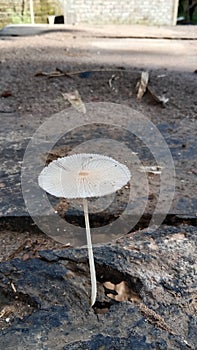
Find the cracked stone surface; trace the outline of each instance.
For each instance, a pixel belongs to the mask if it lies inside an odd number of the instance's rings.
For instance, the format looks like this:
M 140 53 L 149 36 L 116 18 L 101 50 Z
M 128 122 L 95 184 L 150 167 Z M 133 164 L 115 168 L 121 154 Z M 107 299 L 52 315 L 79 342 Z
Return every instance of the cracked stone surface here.
M 197 341 L 197 294 L 196 217 L 197 209 L 196 192 L 196 115 L 197 111 L 196 78 L 196 59 L 195 34 L 192 40 L 156 40 L 136 39 L 108 39 L 91 37 L 90 33 L 57 32 L 28 37 L 0 37 L 0 69 L 0 115 L 1 121 L 0 142 L 1 178 L 0 182 L 1 196 L 0 224 L 2 248 L 7 247 L 0 264 L 0 349 L 21 350 L 123 349 L 195 350 Z M 98 290 L 97 301 L 94 308 L 90 308 L 90 280 L 86 248 L 57 250 L 50 241 L 53 250 L 37 251 L 37 247 L 45 245 L 44 238 L 39 242 L 39 231 L 29 216 L 22 195 L 20 174 L 26 146 L 37 128 L 52 115 L 70 107 L 61 94 L 75 90 L 79 91 L 84 103 L 95 102 L 110 102 L 127 105 L 144 114 L 157 126 L 171 150 L 176 170 L 176 189 L 174 202 L 166 219 L 166 225 L 154 231 L 136 229 L 147 227 L 156 202 L 161 178 L 157 175 L 148 174 L 149 187 L 148 204 L 141 222 L 132 234 L 128 234 L 114 243 L 105 245 L 97 244 L 94 248 Z M 138 151 L 142 164 L 149 166 L 153 159 L 149 151 L 140 143 L 122 132 L 97 128 L 77 129 L 64 136 L 48 156 L 47 161 L 67 154 L 75 147 L 93 137 L 111 137 L 130 146 L 132 151 Z M 143 70 L 149 70 L 151 88 L 160 96 L 168 97 L 169 101 L 163 109 L 147 93 L 140 102 L 136 100 L 136 84 Z M 58 213 L 68 221 L 81 224 L 82 214 L 78 206 L 50 198 L 52 205 L 59 209 Z M 114 218 L 124 208 L 126 196 L 122 201 L 116 197 L 109 211 L 90 217 L 92 225 L 98 226 L 106 220 Z M 34 76 L 39 72 L 52 72 L 57 68 L 67 72 L 82 71 L 72 77 L 51 78 Z M 30 241 L 16 258 L 6 261 L 6 256 L 16 256 L 23 245 L 21 236 Z M 52 235 L 56 238 L 57 234 L 51 225 Z M 108 85 L 114 75 L 113 88 Z M 50 217 L 45 217 L 46 223 L 50 226 Z M 113 121 L 113 116 L 108 115 L 109 123 Z M 103 37 L 103 29 L 96 34 Z M 188 31 L 184 26 L 184 39 Z M 125 40 L 129 46 L 125 49 Z M 34 246 L 31 254 L 31 242 Z M 40 157 L 47 156 L 41 152 Z M 96 241 L 100 243 L 99 235 Z
M 180 45 L 176 40 L 162 41 L 162 48 L 155 51 L 155 45 L 153 40 L 153 48 L 148 41 L 139 39 L 136 49 L 133 53 L 132 45 L 128 47 L 128 52 L 124 52 L 121 45 L 125 44 L 123 39 L 117 49 L 107 49 L 98 46 L 98 52 L 95 46 L 98 40 L 93 35 L 87 40 L 80 31 L 74 38 L 72 32 L 58 32 L 28 37 L 0 37 L 0 48 L 1 52 L 0 103 L 1 130 L 0 139 L 1 179 L 0 186 L 1 190 L 1 217 L 24 217 L 28 215 L 22 196 L 20 182 L 20 171 L 25 150 L 28 143 L 37 128 L 52 115 L 67 108 L 68 104 L 63 98 L 62 93 L 78 90 L 84 102 L 113 102 L 129 106 L 144 114 L 156 125 L 164 137 L 172 153 L 176 170 L 176 190 L 175 199 L 170 214 L 185 216 L 195 219 L 197 210 L 197 203 L 193 189 L 196 185 L 196 160 L 194 156 L 196 145 L 196 75 L 190 70 L 191 64 L 187 63 L 187 67 L 179 66 L 182 51 L 175 55 Z M 147 93 L 140 102 L 136 100 L 136 83 L 139 79 L 141 71 L 146 69 L 150 71 L 150 85 L 154 91 L 169 98 L 166 108 L 156 104 Z M 105 129 L 96 134 L 89 130 L 81 130 L 68 135 L 62 141 L 68 150 L 92 136 L 99 137 L 105 134 Z M 83 74 L 76 75 L 72 78 L 65 77 L 59 78 L 36 77 L 36 73 L 41 71 L 48 72 L 55 71 L 56 67 L 68 71 L 89 71 L 88 76 Z M 187 41 L 181 42 L 181 50 L 190 52 L 193 58 L 196 56 L 194 41 Z M 157 197 L 159 177 L 148 179 L 153 182 L 153 190 L 150 194 L 149 203 L 150 207 L 154 206 L 154 200 L 150 198 Z M 131 146 L 132 142 L 123 134 L 115 135 L 111 132 L 110 136 L 115 139 Z M 140 153 L 140 161 L 147 166 L 152 160 L 151 155 L 145 151 Z M 150 51 L 154 53 L 150 59 L 144 47 L 145 41 L 150 47 Z M 118 78 L 113 81 L 113 89 L 109 88 L 109 81 L 114 74 Z M 178 64 L 176 70 L 170 66 L 170 59 Z M 108 45 L 108 39 L 102 39 L 102 43 Z M 113 121 L 113 116 L 108 115 L 108 122 Z M 181 28 L 186 32 L 190 33 L 192 29 Z M 189 48 L 183 50 L 182 46 L 188 44 Z M 140 145 L 136 145 L 137 151 L 141 149 Z M 178 33 L 180 29 L 173 28 Z M 10 93 L 4 97 L 6 91 Z
M 89 307 L 90 297 L 90 280 L 87 259 L 87 252 L 85 248 L 54 251 L 50 250 L 40 252 L 40 258 L 23 261 L 16 259 L 6 262 L 2 262 L 0 268 L 0 283 L 1 295 L 4 295 L 4 305 L 9 295 L 9 304 L 18 298 L 30 305 L 32 309 L 29 314 L 20 319 L 15 315 L 10 316 L 10 322 L 1 333 L 0 342 L 0 347 L 8 349 L 86 349 L 126 349 L 130 348 L 139 349 L 195 349 L 197 325 L 196 312 L 196 294 L 197 290 L 196 275 L 196 228 L 191 226 L 169 227 L 164 226 L 153 232 L 144 230 L 133 233 L 126 238 L 121 239 L 114 244 L 95 246 L 94 250 L 98 285 L 98 297 L 94 308 Z

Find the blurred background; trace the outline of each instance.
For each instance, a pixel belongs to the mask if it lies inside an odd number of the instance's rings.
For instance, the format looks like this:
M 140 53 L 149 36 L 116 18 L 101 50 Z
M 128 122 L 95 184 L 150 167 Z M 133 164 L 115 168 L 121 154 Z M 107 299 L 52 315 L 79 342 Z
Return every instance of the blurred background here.
M 75 24 L 77 19 L 81 18 L 80 12 L 85 6 L 83 0 L 76 4 L 69 0 L 0 0 L 0 29 L 9 24 L 15 24 L 46 23 L 44 24 L 64 23 Z M 166 13 L 175 11 L 175 20 L 173 24 L 176 24 L 176 18 L 177 20 L 177 24 L 197 24 L 197 0 L 168 0 L 160 6 L 166 6 Z M 131 10 L 132 16 L 129 13 L 119 14 L 120 19 L 122 14 L 130 22 L 128 24 L 132 22 L 138 24 L 157 24 L 157 23 L 148 23 L 148 19 L 145 18 L 143 23 L 143 19 L 139 19 L 139 13 L 143 14 L 144 9 L 147 11 L 147 1 L 140 0 L 142 1 L 138 3 L 131 1 L 129 9 Z M 98 1 L 96 0 L 90 4 L 91 9 L 90 13 L 95 11 L 96 12 L 99 7 L 107 8 L 107 0 L 103 1 Z M 115 24 L 117 16 L 116 10 L 119 10 L 117 1 L 113 2 L 114 14 L 114 24 Z M 166 16 L 158 10 L 158 24 L 159 24 L 159 17 Z M 102 16 L 104 17 L 106 12 L 102 8 Z M 106 20 L 103 18 L 99 18 L 99 23 L 94 24 L 99 24 L 101 20 Z M 151 8 L 151 0 L 148 4 Z M 107 24 L 110 24 L 106 18 Z M 176 7 L 176 11 L 172 9 Z M 119 24 L 125 24 L 123 23 L 116 23 Z M 113 16 L 113 10 L 112 12 L 112 18 Z M 177 10 L 177 5 L 178 7 L 178 13 Z

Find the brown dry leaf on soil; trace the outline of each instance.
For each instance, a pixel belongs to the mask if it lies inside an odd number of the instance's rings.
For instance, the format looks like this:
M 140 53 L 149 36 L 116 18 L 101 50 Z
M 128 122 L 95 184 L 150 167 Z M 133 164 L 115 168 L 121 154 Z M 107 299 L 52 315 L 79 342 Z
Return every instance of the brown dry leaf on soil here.
M 104 283 L 104 287 L 108 290 L 107 295 L 110 298 L 120 302 L 130 300 L 128 301 L 136 302 L 140 302 L 141 299 L 140 298 L 137 294 L 130 290 L 126 282 L 124 281 L 122 281 L 118 284 L 114 284 L 109 281 L 107 281 Z
M 10 90 L 5 90 L 1 93 L 1 97 L 7 98 L 8 97 L 12 96 L 12 91 Z
M 141 100 L 147 89 L 149 78 L 149 73 L 146 71 L 145 71 L 141 73 L 141 77 L 139 81 L 138 81 L 136 86 L 137 94 L 137 99 L 140 100 Z
M 78 91 L 78 90 L 73 91 L 75 92 L 63 93 L 62 92 L 62 96 L 67 100 L 68 100 L 71 105 L 78 111 L 85 114 L 86 113 L 86 109 L 85 104 L 84 104 Z
M 170 99 L 164 96 L 160 96 L 156 94 L 153 90 L 153 89 L 148 86 L 147 85 L 147 89 L 151 96 L 154 100 L 155 101 L 159 104 L 161 104 L 164 108 L 165 106 L 169 100 Z
M 162 171 L 162 167 L 157 165 L 158 166 L 140 166 L 139 171 L 142 172 L 148 173 L 156 175 L 160 175 Z
M 149 92 L 151 96 L 154 100 L 156 102 L 164 107 L 166 107 L 165 106 L 169 100 L 169 98 L 162 96 L 157 95 L 154 91 L 149 85 L 148 87 L 149 77 L 149 73 L 145 71 L 141 73 L 141 77 L 136 86 L 137 94 L 137 99 L 140 100 L 141 100 L 147 90 Z

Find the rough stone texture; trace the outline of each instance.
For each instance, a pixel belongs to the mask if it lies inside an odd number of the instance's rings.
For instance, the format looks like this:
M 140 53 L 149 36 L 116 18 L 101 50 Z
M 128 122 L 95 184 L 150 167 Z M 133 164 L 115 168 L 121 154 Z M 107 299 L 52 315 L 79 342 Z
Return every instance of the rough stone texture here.
M 1 186 L 2 190 L 1 199 L 1 217 L 22 216 L 28 215 L 27 211 L 24 204 L 21 188 L 21 182 L 20 173 L 23 158 L 27 144 L 36 127 L 39 126 L 40 121 L 37 119 L 29 121 L 29 116 L 21 116 L 17 113 L 1 113 L 1 151 L 0 156 L 2 165 L 1 170 Z M 194 191 L 193 191 L 196 182 L 195 175 L 196 159 L 194 159 L 196 134 L 195 128 L 196 122 L 185 118 L 184 120 L 164 121 L 156 125 L 167 141 L 171 151 L 175 165 L 176 171 L 176 185 L 175 202 L 169 214 L 176 215 L 182 215 L 196 219 L 197 204 Z M 122 142 L 135 150 L 138 154 L 142 164 L 147 165 L 154 163 L 152 156 L 149 150 L 133 137 L 125 133 L 121 130 L 118 132 L 97 127 L 91 127 L 87 130 L 86 126 L 69 134 L 60 140 L 58 147 L 62 146 L 65 149 L 69 149 L 86 140 L 93 138 L 99 138 L 100 136 L 108 138 L 113 137 L 113 139 Z M 147 176 L 151 187 L 150 192 L 152 195 L 149 200 L 149 206 L 146 207 L 145 215 L 149 215 L 152 211 L 158 192 L 159 180 L 159 176 Z M 134 73 L 135 81 L 140 74 Z M 67 216 L 71 216 L 76 215 L 70 211 Z M 124 208 L 124 202 L 120 205 Z M 99 150 L 102 152 L 102 145 Z M 115 211 L 114 215 L 119 213 Z M 116 210 L 120 210 L 120 206 Z M 118 158 L 118 151 L 116 155 Z M 75 83 L 73 82 L 73 88 Z
M 140 39 L 136 44 L 136 38 L 130 41 L 121 39 L 120 47 L 115 39 L 84 38 L 81 33 L 75 37 L 76 33 L 73 28 L 70 33 L 56 31 L 38 36 L 14 38 L 10 37 L 1 37 L 0 43 L 1 57 L 0 65 L 1 69 L 0 84 L 1 94 L 8 90 L 12 94 L 8 97 L 0 97 L 1 136 L 0 145 L 1 175 L 1 222 L 9 217 L 12 223 L 12 228 L 27 229 L 30 222 L 24 218 L 27 214 L 21 191 L 20 178 L 21 164 L 27 143 L 37 128 L 50 116 L 67 108 L 69 104 L 62 98 L 62 93 L 78 89 L 84 102 L 113 102 L 127 105 L 141 112 L 155 124 L 164 136 L 171 150 L 174 159 L 176 170 L 176 201 L 168 214 L 186 216 L 196 220 L 197 205 L 196 196 L 194 189 L 196 185 L 196 160 L 194 156 L 196 144 L 196 75 L 191 72 L 194 67 L 190 58 L 185 59 L 186 51 L 191 53 L 193 60 L 196 54 L 195 47 L 190 40 L 152 41 Z M 150 75 L 150 84 L 156 93 L 170 97 L 165 109 L 155 103 L 148 94 L 140 102 L 136 100 L 136 83 L 140 76 L 142 69 L 149 69 Z M 76 75 L 71 79 L 64 77 L 58 78 L 36 77 L 35 74 L 40 71 L 53 71 L 57 67 L 61 68 L 66 71 L 73 71 L 84 70 L 89 72 L 88 78 L 82 74 Z M 69 148 L 91 137 L 91 130 L 84 129 L 72 135 L 68 134 L 62 141 Z M 150 153 L 146 152 L 136 144 L 142 161 L 147 166 L 150 159 Z M 112 136 L 132 145 L 133 140 L 120 133 Z M 170 61 L 175 62 L 179 69 L 184 69 L 188 72 L 171 70 Z M 118 77 L 114 82 L 114 89 L 110 89 L 109 81 L 114 73 Z M 99 133 L 94 131 L 94 135 L 99 138 L 101 134 L 107 135 L 106 130 Z M 163 28 L 162 32 L 164 36 L 174 34 Z M 181 68 L 180 61 L 182 56 L 187 65 Z M 191 33 L 191 26 L 188 32 L 196 37 L 195 28 Z M 153 183 L 159 180 L 157 176 L 150 179 Z M 108 116 L 109 123 L 113 121 L 113 114 Z M 144 27 L 143 32 L 145 36 L 149 29 Z M 187 33 L 187 28 L 183 28 L 185 37 Z M 128 50 L 125 54 L 125 45 L 128 45 Z M 19 217 L 20 221 L 11 219 Z M 150 195 L 149 204 L 153 201 Z M 150 55 L 146 57 L 149 49 Z M 102 51 L 97 51 L 96 46 Z M 165 65 L 169 70 L 164 69 Z
M 52 349 L 114 349 L 138 349 L 178 350 L 195 349 L 197 331 L 196 320 L 196 293 L 197 289 L 196 280 L 196 228 L 189 226 L 183 226 L 179 228 L 162 227 L 154 232 L 144 230 L 136 232 L 115 244 L 94 247 L 98 286 L 98 295 L 94 310 L 90 308 L 89 303 L 90 283 L 86 249 L 70 249 L 59 251 L 46 251 L 40 252 L 40 259 L 35 259 L 24 261 L 17 259 L 0 264 L 0 271 L 1 308 L 6 307 L 8 296 L 10 305 L 18 298 L 33 308 L 23 319 L 19 319 L 14 314 L 10 316 L 0 338 L 0 348 L 9 350 Z M 118 289 L 121 284 L 124 289 Z
M 148 231 L 136 232 L 116 244 L 94 247 L 98 284 L 98 296 L 94 311 L 89 307 L 90 281 L 86 249 L 40 252 L 40 258 L 24 261 L 17 259 L 1 263 L 0 268 L 0 323 L 2 330 L 0 341 L 0 349 L 16 350 L 85 349 L 103 348 L 108 349 L 158 349 L 165 350 L 195 349 L 196 339 L 196 228 L 184 226 L 176 227 L 162 227 L 156 232 Z M 173 210 L 176 226 L 183 220 L 183 214 L 189 216 L 195 225 L 196 219 L 195 184 L 196 166 L 194 154 L 196 118 L 196 75 L 192 73 L 196 62 L 184 58 L 184 66 L 180 55 L 186 47 L 195 58 L 193 42 L 162 41 L 152 42 L 154 46 L 160 45 L 156 51 L 144 40 L 136 44 L 136 39 L 131 42 L 127 54 L 123 55 L 121 48 L 97 51 L 101 44 L 108 46 L 109 41 L 73 37 L 77 33 L 54 32 L 37 37 L 19 38 L 4 37 L 0 42 L 1 54 L 1 93 L 8 89 L 12 93 L 8 98 L 1 97 L 0 102 L 2 134 L 1 153 L 2 166 L 1 170 L 2 210 L 1 223 L 4 219 L 4 228 L 11 221 L 13 227 L 20 237 L 20 230 L 28 230 L 35 239 L 32 226 L 24 205 L 20 188 L 20 168 L 26 144 L 34 132 L 49 116 L 68 107 L 61 94 L 78 89 L 85 103 L 95 101 L 107 101 L 127 104 L 148 116 L 162 132 L 170 146 L 177 170 L 177 198 L 186 200 L 179 209 L 182 217 L 178 222 L 177 211 Z M 165 109 L 155 103 L 147 93 L 141 102 L 136 101 L 135 85 L 143 68 L 150 69 L 150 84 L 158 94 L 170 96 L 170 100 Z M 35 77 L 37 71 L 54 71 L 57 66 L 67 71 L 86 70 L 89 74 L 74 75 L 74 79 Z M 113 73 L 119 77 L 114 83 L 115 90 L 110 89 L 109 82 Z M 78 138 L 71 141 L 69 137 L 66 141 L 68 147 L 72 146 Z M 170 65 L 173 59 L 177 67 L 174 72 Z M 79 140 L 84 141 L 87 135 L 81 132 Z M 137 51 L 133 51 L 134 45 L 139 45 Z M 141 156 L 148 156 L 147 152 L 142 152 Z M 121 45 L 125 46 L 125 41 L 121 39 Z M 32 255 L 22 256 L 25 260 Z M 3 230 L 2 235 L 7 233 Z

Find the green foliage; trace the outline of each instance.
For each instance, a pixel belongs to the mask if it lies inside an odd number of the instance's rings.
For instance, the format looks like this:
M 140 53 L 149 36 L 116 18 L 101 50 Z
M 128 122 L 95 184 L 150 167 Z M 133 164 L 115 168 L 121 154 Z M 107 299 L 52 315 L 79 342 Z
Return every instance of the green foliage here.
M 190 5 L 191 7 L 192 3 L 190 4 L 188 0 L 179 0 L 178 15 L 178 17 L 184 17 L 184 19 L 183 23 L 197 24 L 197 6 L 196 6 L 191 20 L 189 13 L 189 7 Z M 193 5 L 195 3 L 195 1 L 193 1 Z
M 29 0 L 26 0 L 24 8 L 22 5 L 22 1 L 17 0 L 2 0 L 0 6 L 0 28 L 10 23 L 15 24 L 26 24 L 31 23 L 29 3 Z M 33 0 L 34 9 L 35 23 L 47 23 L 47 15 L 58 15 L 63 14 L 62 6 L 61 8 L 62 1 L 58 0 Z M 24 9 L 24 13 L 23 12 Z
M 24 14 L 23 16 L 15 14 L 12 14 L 11 17 L 11 22 L 14 24 L 24 24 L 22 23 L 26 24 L 31 23 L 31 19 L 29 14 Z

